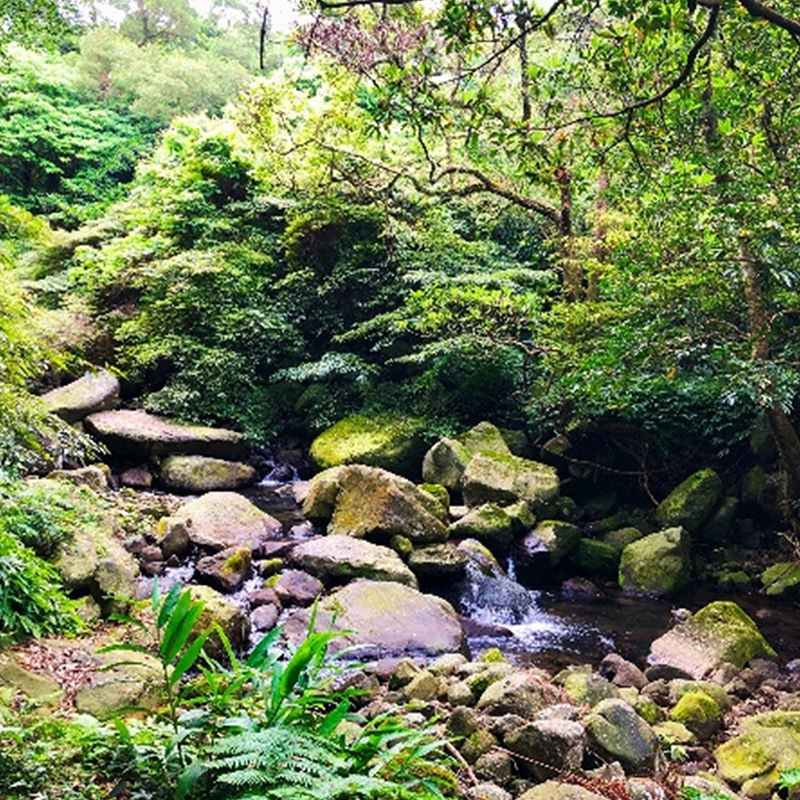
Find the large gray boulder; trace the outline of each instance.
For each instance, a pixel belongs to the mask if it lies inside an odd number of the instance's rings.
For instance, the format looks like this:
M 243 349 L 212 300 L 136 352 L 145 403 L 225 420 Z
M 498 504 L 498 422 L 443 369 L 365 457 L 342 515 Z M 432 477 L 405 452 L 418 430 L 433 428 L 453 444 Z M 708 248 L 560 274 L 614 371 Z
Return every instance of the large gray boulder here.
M 417 577 L 424 579 L 431 579 L 449 577 L 462 574 L 465 570 L 469 559 L 467 553 L 450 542 L 438 544 L 427 545 L 413 549 L 408 557 L 408 566 Z
M 451 490 L 460 490 L 463 476 L 469 462 L 475 454 L 482 452 L 512 455 L 499 429 L 490 423 L 483 421 L 465 433 L 455 437 L 446 437 L 440 440 L 429 449 L 423 460 L 422 472 L 424 481 L 441 485 Z
M 556 471 L 553 467 L 515 456 L 496 453 L 479 453 L 472 458 L 467 466 L 462 479 L 464 501 L 471 507 L 490 502 L 506 505 L 522 500 L 526 501 L 534 508 L 538 508 L 559 496 L 560 484 Z
M 425 423 L 422 419 L 400 415 L 383 414 L 370 417 L 356 415 L 341 420 L 317 436 L 311 444 L 310 455 L 317 465 L 323 469 L 348 464 L 362 464 L 378 467 L 410 477 L 418 477 L 419 465 L 424 449 L 423 436 Z
M 240 462 L 195 455 L 175 455 L 165 458 L 159 468 L 158 474 L 161 485 L 167 490 L 195 494 L 201 494 L 206 492 L 238 489 L 255 482 L 258 477 L 256 470 L 250 465 Z
M 602 701 L 595 706 L 590 714 L 583 719 L 590 747 L 609 761 L 619 761 L 628 774 L 651 774 L 654 768 L 659 750 L 658 737 L 648 723 L 643 720 L 630 705 L 620 699 L 608 699 Z
M 379 468 L 360 465 L 351 465 L 332 468 L 321 473 L 312 480 L 303 508 L 305 515 L 312 519 L 327 520 L 327 532 L 369 539 L 381 543 L 387 542 L 395 535 L 403 536 L 415 544 L 427 544 L 447 541 L 448 531 L 441 517 L 442 507 L 438 499 L 406 479 Z
M 356 580 L 324 599 L 317 607 L 315 625 L 317 630 L 340 630 L 344 634 L 333 643 L 334 647 L 354 646 L 361 657 L 368 655 L 408 655 L 436 656 L 449 652 L 460 652 L 465 646 L 465 637 L 456 613 L 450 604 L 440 598 L 422 593 L 400 583 Z M 313 611 L 307 609 L 292 615 L 285 623 L 284 630 L 286 637 L 297 644 L 306 634 Z
M 683 528 L 677 527 L 658 532 L 642 538 L 626 546 L 622 551 L 619 568 L 619 583 L 624 592 L 631 594 L 639 594 L 653 596 L 664 596 L 677 591 L 687 584 L 691 576 L 691 544 L 689 535 Z
M 118 401 L 120 386 L 118 379 L 106 370 L 99 370 L 95 372 L 88 372 L 78 379 L 64 386 L 52 390 L 43 395 L 42 399 L 47 409 L 69 423 L 75 423 L 94 413 L 115 408 Z
M 680 526 L 692 533 L 698 532 L 703 523 L 710 517 L 722 496 L 723 484 L 717 473 L 710 469 L 703 469 L 691 475 L 675 488 L 660 504 L 657 509 L 658 523 L 665 528 Z
M 281 530 L 281 523 L 260 509 L 244 497 L 234 492 L 211 492 L 185 503 L 171 515 L 158 521 L 157 534 L 161 540 L 170 543 L 186 539 L 195 545 L 215 551 L 235 547 L 246 546 L 256 551 L 263 542 L 277 535 Z M 176 546 L 172 552 L 181 552 Z
M 753 658 L 775 658 L 776 654 L 764 638 L 751 618 L 737 604 L 727 601 L 717 601 L 709 604 L 653 642 L 648 659 L 650 664 L 668 666 L 695 679 L 701 679 L 710 675 L 724 664 L 729 663 L 741 668 Z
M 494 682 L 485 689 L 478 701 L 477 708 L 490 715 L 501 716 L 507 714 L 516 714 L 527 719 L 533 718 L 536 713 L 561 701 L 561 691 L 551 683 L 546 673 L 533 669 L 513 673 Z
M 154 456 L 161 457 L 178 454 L 197 455 L 234 460 L 240 460 L 246 456 L 247 447 L 241 434 L 225 429 L 185 425 L 138 410 L 114 410 L 99 412 L 86 417 L 84 423 L 88 433 L 101 441 L 116 456 L 129 458 L 146 459 Z
M 417 588 L 417 581 L 413 573 L 393 550 L 387 547 L 342 535 L 331 535 L 302 543 L 293 549 L 291 557 L 300 567 L 323 580 L 365 578 L 378 581 L 393 581 Z

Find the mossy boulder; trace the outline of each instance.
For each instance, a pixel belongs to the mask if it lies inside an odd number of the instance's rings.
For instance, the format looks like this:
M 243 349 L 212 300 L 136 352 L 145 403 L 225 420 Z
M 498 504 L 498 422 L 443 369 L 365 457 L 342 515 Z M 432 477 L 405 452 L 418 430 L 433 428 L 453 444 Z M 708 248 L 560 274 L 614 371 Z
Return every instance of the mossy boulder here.
M 331 644 L 336 649 L 347 646 L 353 646 L 360 656 L 375 655 L 404 655 L 437 656 L 447 652 L 461 652 L 465 646 L 465 637 L 457 615 L 450 604 L 436 596 L 425 594 L 399 583 L 356 580 L 321 601 L 315 612 L 309 609 L 296 613 L 285 621 L 284 632 L 289 640 L 298 643 L 304 639 L 312 614 L 316 612 L 315 625 L 317 630 L 336 630 L 344 633 Z
M 252 553 L 249 547 L 238 546 L 229 548 L 198 560 L 196 567 L 198 578 L 202 581 L 225 593 L 231 593 L 239 590 L 252 572 Z
M 613 547 L 619 551 L 621 551 L 628 545 L 643 538 L 645 535 L 639 528 L 631 526 L 619 528 L 608 531 L 601 536 L 601 541 Z
M 464 516 L 450 526 L 449 530 L 451 535 L 458 538 L 473 538 L 483 543 L 496 555 L 503 556 L 507 554 L 513 539 L 513 523 L 511 518 L 504 509 L 493 503 L 486 503 L 471 510 Z
M 776 789 L 781 773 L 787 769 L 796 768 L 800 763 L 800 712 L 769 712 L 741 720 L 742 733 L 721 745 L 713 752 L 717 762 L 717 773 L 720 778 L 737 787 L 741 787 L 741 793 L 748 797 L 769 798 Z
M 653 596 L 665 596 L 677 591 L 685 586 L 691 577 L 690 538 L 684 528 L 676 527 L 652 534 L 630 544 L 622 550 L 619 568 L 619 584 L 625 593 Z
M 189 587 L 193 601 L 203 603 L 203 609 L 194 630 L 200 632 L 218 625 L 222 630 L 233 648 L 237 650 L 242 650 L 248 640 L 250 625 L 248 617 L 240 607 L 228 600 L 211 586 L 194 585 Z M 225 660 L 227 652 L 217 634 L 213 632 L 204 645 L 204 649 L 212 658 Z
M 659 524 L 665 527 L 680 526 L 693 533 L 699 531 L 701 526 L 710 516 L 719 502 L 723 489 L 722 481 L 713 469 L 703 469 L 691 475 L 678 485 L 659 505 L 656 513 Z
M 706 692 L 694 690 L 684 693 L 670 712 L 670 718 L 675 721 L 681 723 L 689 730 L 702 742 L 706 741 L 722 727 L 722 711 L 717 703 Z
M 589 715 L 583 719 L 590 746 L 603 757 L 609 761 L 618 761 L 628 774 L 650 774 L 654 768 L 659 748 L 658 738 L 649 724 L 636 714 L 635 710 L 621 699 L 606 699 L 597 704 Z
M 620 558 L 620 550 L 608 543 L 597 539 L 581 538 L 577 546 L 572 552 L 570 558 L 579 572 L 584 575 L 606 578 L 617 577 Z
M 489 453 L 482 452 L 474 456 L 469 462 L 462 478 L 463 494 L 466 504 L 472 507 L 489 502 L 506 505 L 522 500 L 527 501 L 534 510 L 557 498 L 560 490 L 560 482 L 554 467 L 508 454 L 495 452 Z
M 293 549 L 291 556 L 293 561 L 303 569 L 323 580 L 335 580 L 365 578 L 377 581 L 394 581 L 417 588 L 417 581 L 413 573 L 393 549 L 348 536 L 338 535 L 331 535 L 301 543 Z
M 715 601 L 701 609 L 686 621 L 677 625 L 652 643 L 648 660 L 651 664 L 664 665 L 678 670 L 695 679 L 701 679 L 711 674 L 723 664 L 729 663 L 741 668 L 754 658 L 776 658 L 775 652 L 766 641 L 751 618 L 735 603 L 727 601 Z
M 317 436 L 311 444 L 310 453 L 315 463 L 322 469 L 348 464 L 362 464 L 378 467 L 409 477 L 416 478 L 420 471 L 420 464 L 424 451 L 424 421 L 418 418 L 398 415 L 378 415 L 369 417 L 356 415 L 341 420 Z
M 192 544 L 215 551 L 223 550 L 232 547 L 246 546 L 255 551 L 263 542 L 279 534 L 281 530 L 280 522 L 260 509 L 246 498 L 236 492 L 208 492 L 184 504 L 171 515 L 160 520 L 157 527 L 157 535 L 162 539 L 182 539 L 185 531 Z M 175 528 L 180 529 L 173 534 Z
M 105 444 L 115 457 L 146 460 L 152 457 L 165 457 L 176 454 L 199 455 L 232 460 L 240 460 L 246 456 L 247 448 L 242 435 L 230 430 L 200 426 L 185 425 L 138 410 L 111 410 L 92 414 L 83 421 L 87 432 Z
M 75 423 L 89 415 L 102 411 L 113 409 L 118 404 L 120 385 L 118 379 L 106 370 L 100 370 L 95 372 L 88 372 L 75 381 L 46 393 L 41 398 L 47 409 L 69 423 Z
M 548 780 L 529 789 L 519 796 L 519 800 L 606 800 L 606 796 L 592 791 L 578 784 L 570 783 L 560 783 L 555 780 Z
M 546 572 L 560 564 L 566 557 L 579 543 L 581 536 L 579 528 L 569 523 L 558 520 L 544 520 L 539 523 L 517 543 L 516 551 L 519 568 L 529 572 Z
M 504 746 L 513 753 L 522 757 L 520 764 L 521 768 L 535 779 L 541 781 L 554 776 L 579 770 L 583 760 L 586 744 L 586 737 L 583 726 L 578 722 L 559 719 L 545 719 L 526 723 L 512 730 L 504 739 Z
M 327 522 L 327 533 L 369 539 L 381 543 L 388 543 L 394 535 L 404 536 L 415 544 L 428 544 L 447 541 L 448 530 L 441 518 L 442 508 L 440 501 L 405 478 L 379 468 L 360 465 L 349 465 L 324 471 L 314 478 L 303 506 L 304 513 L 311 518 Z
M 160 465 L 158 474 L 161 485 L 171 491 L 198 494 L 213 491 L 238 489 L 255 482 L 258 477 L 256 470 L 248 464 L 203 456 L 189 455 L 177 455 L 166 458 Z
M 568 668 L 560 672 L 553 678 L 553 682 L 561 687 L 564 692 L 574 704 L 584 706 L 593 707 L 603 700 L 620 698 L 620 690 L 600 674 L 579 668 Z
M 477 704 L 478 710 L 494 716 L 502 716 L 506 714 L 516 714 L 526 719 L 531 719 L 540 711 L 561 701 L 561 691 L 551 683 L 546 673 L 535 669 L 520 671 L 515 671 L 492 682 L 482 693 Z
M 455 437 L 445 437 L 432 446 L 424 456 L 422 468 L 423 481 L 440 484 L 452 491 L 460 491 L 464 473 L 472 457 L 478 453 L 489 452 L 512 455 L 501 431 L 490 422 L 481 422 L 468 431 Z

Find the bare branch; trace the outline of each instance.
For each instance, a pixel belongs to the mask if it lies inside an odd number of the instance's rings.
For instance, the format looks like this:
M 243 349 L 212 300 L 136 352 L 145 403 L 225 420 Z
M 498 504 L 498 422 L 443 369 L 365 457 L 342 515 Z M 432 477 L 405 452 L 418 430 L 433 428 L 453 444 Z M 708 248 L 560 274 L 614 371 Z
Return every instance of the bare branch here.
M 765 20 L 781 28 L 789 33 L 794 37 L 800 37 L 800 21 L 795 20 L 785 16 L 763 4 L 757 0 L 740 0 L 741 4 L 748 12 L 752 17 Z

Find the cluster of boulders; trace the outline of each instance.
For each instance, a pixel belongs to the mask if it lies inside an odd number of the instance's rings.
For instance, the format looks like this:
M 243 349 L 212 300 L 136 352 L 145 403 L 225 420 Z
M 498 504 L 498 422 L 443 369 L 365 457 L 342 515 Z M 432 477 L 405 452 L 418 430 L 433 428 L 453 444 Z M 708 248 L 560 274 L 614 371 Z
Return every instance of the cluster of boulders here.
M 189 493 L 237 489 L 253 483 L 258 479 L 257 471 L 244 461 L 248 451 L 245 441 L 239 433 L 225 429 L 184 425 L 138 410 L 117 409 L 120 387 L 118 379 L 106 370 L 90 373 L 71 383 L 48 392 L 42 398 L 47 408 L 66 421 L 80 426 L 109 451 L 119 469 L 116 477 L 120 485 L 140 489 L 148 489 L 155 486 L 170 491 Z

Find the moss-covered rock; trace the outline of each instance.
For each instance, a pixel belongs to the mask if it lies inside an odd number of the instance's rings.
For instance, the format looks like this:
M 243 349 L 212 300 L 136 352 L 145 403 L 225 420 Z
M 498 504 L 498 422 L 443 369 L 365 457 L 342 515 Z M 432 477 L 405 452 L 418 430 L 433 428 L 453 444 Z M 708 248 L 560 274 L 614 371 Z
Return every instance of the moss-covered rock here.
M 440 518 L 441 504 L 436 498 L 406 479 L 382 469 L 360 465 L 349 465 L 320 473 L 312 480 L 311 487 L 303 507 L 305 513 L 320 519 L 326 519 L 322 515 L 328 513 L 327 533 L 345 535 L 373 540 L 379 543 L 389 542 L 394 535 L 404 536 L 415 544 L 427 544 L 447 541 L 449 531 Z
M 703 523 L 708 519 L 720 500 L 723 488 L 722 479 L 711 469 L 703 469 L 691 475 L 676 487 L 660 504 L 657 509 L 658 523 L 665 527 L 681 526 L 690 532 L 697 532 Z
M 161 485 L 168 490 L 196 494 L 212 491 L 231 490 L 243 487 L 255 482 L 258 476 L 256 470 L 248 464 L 203 456 L 170 456 L 161 463 L 158 474 Z
M 504 739 L 504 746 L 513 753 L 522 757 L 520 764 L 525 773 L 529 773 L 537 780 L 541 781 L 559 774 L 574 772 L 581 768 L 586 745 L 586 737 L 583 726 L 578 722 L 559 719 L 545 719 L 526 723 L 512 730 Z
M 439 502 L 441 512 L 439 516 L 442 521 L 447 521 L 449 517 L 450 500 L 450 496 L 447 488 L 439 484 L 431 483 L 422 483 L 419 488 L 431 495 Z
M 424 421 L 418 418 L 399 415 L 377 415 L 371 417 L 356 415 L 341 420 L 317 436 L 311 444 L 310 453 L 313 460 L 322 469 L 348 464 L 362 464 L 378 467 L 409 477 L 416 478 L 420 471 L 420 464 L 424 451 Z
M 733 785 L 741 788 L 742 794 L 748 797 L 770 797 L 776 789 L 781 773 L 800 764 L 800 712 L 768 712 L 741 721 L 743 733 L 724 743 L 714 751 L 718 776 Z
M 606 542 L 595 539 L 582 538 L 571 554 L 571 559 L 578 571 L 585 575 L 602 577 L 606 578 L 615 577 L 618 573 L 620 557 L 620 550 Z
M 712 673 L 724 663 L 730 663 L 741 668 L 753 658 L 776 658 L 775 652 L 766 641 L 751 618 L 737 604 L 727 601 L 715 601 L 701 609 L 686 621 L 679 624 L 652 643 L 649 658 L 650 663 L 673 667 L 696 679 L 701 679 Z
M 719 706 L 709 695 L 702 691 L 689 691 L 682 695 L 670 713 L 670 718 L 685 725 L 700 741 L 706 741 L 722 727 L 722 712 Z
M 621 527 L 604 533 L 601 538 L 603 542 L 610 545 L 619 551 L 621 551 L 628 545 L 643 538 L 645 535 L 639 528 L 631 526 Z
M 408 566 L 419 578 L 430 579 L 459 575 L 463 573 L 469 560 L 467 554 L 450 542 L 440 544 L 428 545 L 414 549 L 409 555 Z
M 330 579 L 336 580 L 362 578 L 381 581 L 394 581 L 417 588 L 417 582 L 413 573 L 392 549 L 348 536 L 332 535 L 301 543 L 292 550 L 292 560 L 305 570 L 323 580 Z
M 558 673 L 552 681 L 561 687 L 570 700 L 577 705 L 593 707 L 602 700 L 620 698 L 619 689 L 601 675 L 582 668 L 568 668 Z
M 637 774 L 650 773 L 654 767 L 658 751 L 658 739 L 651 727 L 639 716 L 631 706 L 619 699 L 606 699 L 597 704 L 591 713 L 583 719 L 590 746 L 610 761 L 618 760 L 627 773 Z
M 691 576 L 690 539 L 688 533 L 682 528 L 672 528 L 647 536 L 626 546 L 621 553 L 619 569 L 619 583 L 624 592 L 631 594 L 641 594 L 653 596 L 664 596 L 677 591 L 687 584 Z
M 200 580 L 223 592 L 230 593 L 239 590 L 252 572 L 252 553 L 249 547 L 238 546 L 227 549 L 198 560 L 196 568 L 197 575 Z
M 516 551 L 519 568 L 527 572 L 547 572 L 562 562 L 565 558 L 578 544 L 580 540 L 580 529 L 570 523 L 557 520 L 543 520 L 538 523 L 533 530 L 524 536 L 517 544 Z
M 234 649 L 241 650 L 247 642 L 250 630 L 249 619 L 241 608 L 228 600 L 216 590 L 208 586 L 194 585 L 190 587 L 192 601 L 203 603 L 203 611 L 195 627 L 196 632 L 200 632 L 218 625 L 222 630 Z M 205 643 L 204 649 L 212 658 L 224 660 L 227 656 L 226 651 L 217 633 L 212 633 Z
M 526 719 L 532 719 L 536 713 L 562 700 L 560 692 L 549 680 L 546 674 L 536 669 L 513 672 L 492 682 L 482 693 L 477 704 L 477 709 L 491 715 L 500 716 L 507 714 L 516 714 Z
M 54 389 L 42 396 L 46 409 L 69 423 L 75 423 L 94 413 L 112 409 L 118 404 L 120 385 L 118 379 L 106 370 L 99 370 L 95 372 L 88 372 L 78 379 L 64 386 Z
M 554 499 L 559 495 L 560 483 L 556 471 L 553 467 L 511 455 L 497 452 L 487 453 L 482 452 L 474 456 L 467 466 L 462 479 L 464 501 L 470 506 L 475 506 L 490 502 L 506 505 L 522 500 L 527 501 L 534 509 Z
M 486 503 L 476 508 L 472 509 L 463 517 L 450 526 L 449 531 L 452 536 L 459 538 L 473 538 L 486 545 L 494 554 L 502 556 L 508 553 L 513 537 L 513 524 L 511 519 L 504 509 L 493 503 Z

